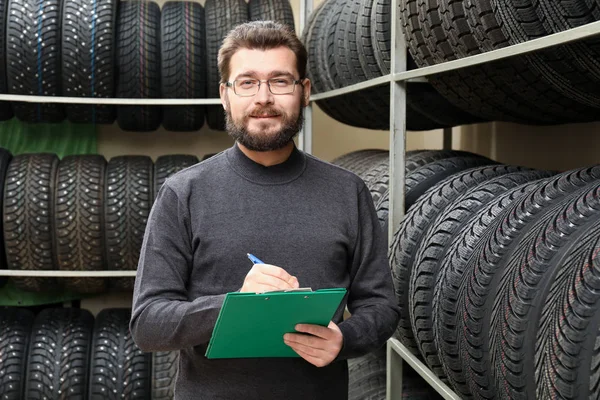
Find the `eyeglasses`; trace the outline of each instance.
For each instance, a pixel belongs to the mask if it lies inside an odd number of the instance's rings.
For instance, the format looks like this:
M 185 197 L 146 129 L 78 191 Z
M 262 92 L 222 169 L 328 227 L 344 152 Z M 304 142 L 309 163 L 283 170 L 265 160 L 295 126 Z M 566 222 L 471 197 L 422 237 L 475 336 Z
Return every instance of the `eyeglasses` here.
M 275 95 L 289 94 L 294 93 L 296 85 L 302 82 L 302 79 L 297 80 L 287 77 L 282 77 L 278 78 L 274 78 L 267 80 L 247 79 L 249 78 L 235 80 L 232 82 L 225 82 L 226 87 L 233 87 L 234 93 L 239 96 L 248 97 L 256 95 L 260 88 L 261 82 L 266 82 L 271 93 Z

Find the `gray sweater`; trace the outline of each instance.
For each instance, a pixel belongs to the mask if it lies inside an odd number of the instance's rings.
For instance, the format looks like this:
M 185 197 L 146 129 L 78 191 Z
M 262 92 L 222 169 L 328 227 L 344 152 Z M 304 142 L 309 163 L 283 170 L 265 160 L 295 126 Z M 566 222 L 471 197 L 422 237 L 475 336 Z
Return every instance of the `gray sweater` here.
M 370 194 L 363 181 L 348 171 L 319 160 L 296 149 L 284 163 L 266 168 L 248 158 L 235 146 L 168 179 L 161 189 L 149 217 L 137 270 L 130 327 L 134 340 L 143 351 L 180 350 L 179 370 L 176 385 L 176 400 L 221 399 L 346 399 L 348 394 L 347 358 L 360 356 L 379 348 L 393 334 L 399 318 L 383 237 Z M 252 265 L 245 253 L 252 253 L 265 262 L 279 266 L 298 278 L 301 287 L 322 288 L 343 287 L 350 290 L 334 317 L 343 334 L 343 348 L 337 359 L 326 367 L 318 368 L 300 358 L 207 359 L 204 355 L 226 292 L 238 291 Z M 353 316 L 342 322 L 345 303 Z

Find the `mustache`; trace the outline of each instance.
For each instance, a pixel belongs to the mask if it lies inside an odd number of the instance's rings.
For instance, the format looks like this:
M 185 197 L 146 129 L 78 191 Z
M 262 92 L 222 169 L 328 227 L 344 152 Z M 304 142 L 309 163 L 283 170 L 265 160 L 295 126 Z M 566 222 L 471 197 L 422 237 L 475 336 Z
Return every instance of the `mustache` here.
M 258 107 L 251 111 L 247 116 L 251 117 L 264 116 L 277 116 L 281 114 L 275 109 L 270 107 Z

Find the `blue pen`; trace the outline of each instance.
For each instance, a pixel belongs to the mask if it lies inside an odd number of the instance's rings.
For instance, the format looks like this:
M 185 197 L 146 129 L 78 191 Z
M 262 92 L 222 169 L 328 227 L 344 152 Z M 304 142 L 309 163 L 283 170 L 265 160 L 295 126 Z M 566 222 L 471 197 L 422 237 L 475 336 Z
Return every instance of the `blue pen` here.
M 259 259 L 255 256 L 249 253 L 247 253 L 248 258 L 254 263 L 252 264 L 265 264 L 264 262 Z

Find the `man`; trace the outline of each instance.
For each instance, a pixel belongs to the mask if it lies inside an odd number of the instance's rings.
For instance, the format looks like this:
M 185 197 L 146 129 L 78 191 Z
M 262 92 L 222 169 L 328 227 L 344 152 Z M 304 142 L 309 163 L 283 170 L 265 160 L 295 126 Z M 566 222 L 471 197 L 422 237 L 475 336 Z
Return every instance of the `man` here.
M 302 108 L 308 104 L 311 83 L 306 77 L 306 50 L 294 33 L 277 23 L 260 21 L 240 25 L 227 36 L 219 53 L 218 63 L 222 79 L 220 95 L 227 119 L 227 130 L 236 142 L 231 148 L 169 178 L 160 191 L 148 221 L 135 284 L 131 328 L 136 343 L 144 351 L 181 350 L 176 387 L 176 399 L 346 399 L 348 395 L 347 358 L 360 356 L 378 348 L 392 335 L 399 318 L 386 256 L 385 245 L 369 191 L 356 175 L 299 151 L 292 141 L 303 123 Z M 226 292 L 252 292 L 296 288 L 300 286 L 314 289 L 343 287 L 348 289 L 347 304 L 352 316 L 342 321 L 344 306 L 339 308 L 329 326 L 297 325 L 295 333 L 286 334 L 282 340 L 298 353 L 300 358 L 206 359 L 204 355 Z M 252 265 L 245 256 L 251 252 L 268 263 Z

